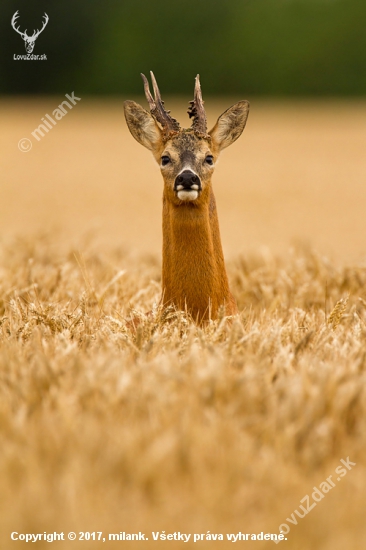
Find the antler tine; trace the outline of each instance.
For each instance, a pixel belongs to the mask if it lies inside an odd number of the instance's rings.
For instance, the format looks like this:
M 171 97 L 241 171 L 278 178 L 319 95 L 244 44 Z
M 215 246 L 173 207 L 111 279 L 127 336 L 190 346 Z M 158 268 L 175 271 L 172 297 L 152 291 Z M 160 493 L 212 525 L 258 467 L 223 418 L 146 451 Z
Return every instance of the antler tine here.
M 164 103 L 161 98 L 161 95 L 153 72 L 151 71 L 150 70 L 150 74 L 152 82 L 155 100 L 158 104 L 159 102 L 163 105 Z
M 141 76 L 143 80 L 144 86 L 145 95 L 148 102 L 149 103 L 150 111 L 152 111 L 157 108 L 154 100 L 150 92 L 149 85 L 148 81 L 145 75 L 141 73 Z
M 48 23 L 49 19 L 48 15 L 45 12 L 43 17 L 45 18 L 45 19 L 40 30 L 38 29 L 34 31 L 33 36 L 35 36 L 36 39 L 39 35 L 44 29 Z
M 11 24 L 14 30 L 19 33 L 22 37 L 26 36 L 26 29 L 24 33 L 22 33 L 19 29 L 19 27 L 16 27 L 17 20 L 19 16 L 19 10 L 17 10 L 14 14 L 11 21 Z
M 164 107 L 164 103 L 161 98 L 160 92 L 154 75 L 152 71 L 150 71 L 154 94 L 154 99 L 150 92 L 149 85 L 148 81 L 145 75 L 141 74 L 144 84 L 145 95 L 149 105 L 151 113 L 157 121 L 161 124 L 164 133 L 168 136 L 172 132 L 177 132 L 181 129 L 178 121 L 170 116 L 170 111 L 166 111 Z
M 190 105 L 187 112 L 190 118 L 193 118 L 192 127 L 194 131 L 198 134 L 203 136 L 207 136 L 207 121 L 204 107 L 204 103 L 202 97 L 199 75 L 197 75 L 195 81 L 194 100 L 190 101 Z
M 11 21 L 12 26 L 14 27 L 15 24 L 17 19 L 18 19 L 19 15 L 19 10 L 17 10 L 14 14 Z

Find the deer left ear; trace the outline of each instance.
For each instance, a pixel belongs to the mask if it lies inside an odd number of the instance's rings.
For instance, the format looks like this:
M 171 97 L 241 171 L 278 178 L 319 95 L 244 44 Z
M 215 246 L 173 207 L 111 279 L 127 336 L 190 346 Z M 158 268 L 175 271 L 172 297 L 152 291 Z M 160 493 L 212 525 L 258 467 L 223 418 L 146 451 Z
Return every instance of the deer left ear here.
M 161 142 L 162 134 L 160 129 L 151 114 L 146 111 L 143 107 L 133 101 L 125 101 L 124 104 L 125 117 L 129 129 L 134 138 L 142 145 L 152 151 L 156 149 Z
M 225 111 L 218 119 L 213 129 L 209 132 L 214 144 L 218 149 L 219 151 L 229 146 L 239 138 L 245 127 L 249 112 L 249 101 L 244 100 L 235 104 Z

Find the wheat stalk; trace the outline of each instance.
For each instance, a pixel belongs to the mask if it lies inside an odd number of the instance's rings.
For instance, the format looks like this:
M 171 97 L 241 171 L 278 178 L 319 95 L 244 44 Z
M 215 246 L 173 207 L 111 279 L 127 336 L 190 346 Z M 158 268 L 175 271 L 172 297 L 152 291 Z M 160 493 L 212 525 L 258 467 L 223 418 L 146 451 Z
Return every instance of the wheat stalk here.
M 327 323 L 331 325 L 332 325 L 332 329 L 335 329 L 339 324 L 346 309 L 349 299 L 349 295 L 346 296 L 346 297 L 339 300 L 334 307 L 328 318 Z

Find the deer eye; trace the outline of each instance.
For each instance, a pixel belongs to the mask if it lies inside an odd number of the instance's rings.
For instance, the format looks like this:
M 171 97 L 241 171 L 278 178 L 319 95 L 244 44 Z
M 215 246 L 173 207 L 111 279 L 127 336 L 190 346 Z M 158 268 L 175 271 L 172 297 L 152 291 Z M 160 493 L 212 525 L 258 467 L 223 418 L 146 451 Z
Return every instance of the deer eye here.
M 205 159 L 205 162 L 210 165 L 213 165 L 213 156 L 211 155 L 207 155 Z
M 162 166 L 165 166 L 170 163 L 170 157 L 165 155 L 161 157 L 161 160 Z

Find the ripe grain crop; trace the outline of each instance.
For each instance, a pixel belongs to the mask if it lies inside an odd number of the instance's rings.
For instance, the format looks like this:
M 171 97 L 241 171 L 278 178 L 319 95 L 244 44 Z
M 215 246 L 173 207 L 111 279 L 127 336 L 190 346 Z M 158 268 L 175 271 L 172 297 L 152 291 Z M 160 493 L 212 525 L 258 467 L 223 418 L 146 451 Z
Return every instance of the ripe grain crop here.
M 41 116 L 55 106 L 55 98 L 1 99 L 0 289 L 0 550 L 26 546 L 10 540 L 10 532 L 37 533 L 60 531 L 147 532 L 156 531 L 198 533 L 276 532 L 284 522 L 291 528 L 285 546 L 291 550 L 364 550 L 366 543 L 364 515 L 366 500 L 365 444 L 366 279 L 365 258 L 366 105 L 364 101 L 323 101 L 262 102 L 250 97 L 252 109 L 244 136 L 223 154 L 215 173 L 214 185 L 231 288 L 239 306 L 240 316 L 232 320 L 223 319 L 199 329 L 181 313 L 159 310 L 161 259 L 161 175 L 147 152 L 132 140 L 123 120 L 122 100 L 92 101 L 84 97 L 77 109 L 26 154 L 16 147 L 20 137 L 30 137 Z M 332 474 L 335 485 L 302 520 L 301 501 Z M 226 542 L 153 542 L 151 535 L 149 541 L 132 543 L 138 547 L 227 547 Z M 130 547 L 129 542 L 54 542 L 55 548 L 88 549 Z M 207 99 L 208 118 L 211 125 L 231 101 Z M 181 121 L 187 120 L 186 102 L 167 99 L 166 104 Z M 334 471 L 347 456 L 356 466 L 338 481 Z M 274 548 L 274 542 L 237 542 L 249 548 Z M 127 321 L 132 314 L 141 318 L 136 332 Z M 34 548 L 49 548 L 47 541 L 34 543 Z M 314 246 L 291 247 L 296 241 Z
M 11 548 L 10 532 L 96 531 L 111 532 L 158 531 L 196 533 L 276 532 L 299 504 L 300 499 L 334 471 L 340 460 L 349 457 L 356 465 L 308 515 L 291 528 L 286 545 L 292 549 L 364 549 L 366 542 L 364 515 L 366 500 L 365 449 L 366 437 L 366 293 L 366 268 L 337 265 L 306 247 L 293 248 L 285 257 L 262 253 L 235 258 L 227 264 L 231 287 L 241 314 L 231 320 L 224 317 L 198 328 L 184 313 L 160 308 L 160 257 L 153 255 L 139 255 L 123 248 L 107 251 L 93 242 L 76 248 L 57 246 L 57 235 L 3 241 L 0 250 L 0 516 L 1 548 Z M 65 543 L 67 548 L 106 548 L 108 543 Z M 272 542 L 245 543 L 250 548 L 267 548 Z M 136 330 L 127 322 L 133 315 L 141 320 Z M 161 547 L 151 539 L 138 545 Z M 36 543 L 40 549 L 49 543 Z

